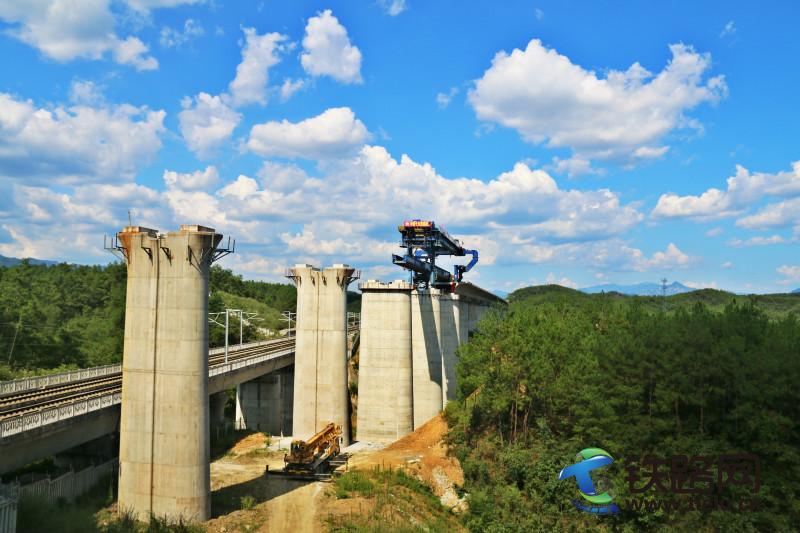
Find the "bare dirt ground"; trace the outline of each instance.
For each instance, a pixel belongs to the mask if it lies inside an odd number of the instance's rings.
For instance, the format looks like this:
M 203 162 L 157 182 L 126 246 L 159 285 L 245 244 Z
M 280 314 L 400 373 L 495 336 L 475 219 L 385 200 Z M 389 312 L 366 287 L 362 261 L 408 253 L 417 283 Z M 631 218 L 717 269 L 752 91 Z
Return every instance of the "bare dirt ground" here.
M 263 434 L 252 434 L 239 441 L 228 454 L 211 464 L 212 491 L 212 519 L 204 524 L 208 532 L 279 532 L 308 533 L 324 531 L 323 524 L 319 517 L 318 502 L 324 498 L 324 484 L 290 480 L 265 475 L 265 466 L 275 469 L 283 468 L 283 451 L 266 449 L 266 439 Z
M 382 467 L 402 468 L 427 484 L 441 500 L 442 504 L 451 509 L 462 510 L 463 504 L 455 492 L 455 486 L 464 484 L 463 472 L 457 458 L 447 456 L 447 448 L 443 441 L 448 428 L 444 418 L 439 415 L 408 435 L 380 450 L 367 450 L 354 454 L 348 462 L 348 468 L 361 468 Z
M 266 465 L 271 469 L 282 469 L 284 451 L 274 446 L 266 447 L 266 438 L 261 434 L 252 434 L 237 442 L 227 455 L 211 463 L 212 491 L 212 514 L 216 517 L 204 524 L 208 532 L 279 532 L 306 533 L 326 531 L 326 519 L 331 516 L 368 513 L 374 504 L 372 500 L 359 497 L 337 500 L 332 494 L 330 483 L 297 481 L 264 475 Z M 456 511 L 462 510 L 464 505 L 455 492 L 455 485 L 463 484 L 463 473 L 457 459 L 447 456 L 447 449 L 442 440 L 448 427 L 441 416 L 433 419 L 411 434 L 386 447 L 354 445 L 346 469 L 400 468 L 429 485 L 445 506 Z

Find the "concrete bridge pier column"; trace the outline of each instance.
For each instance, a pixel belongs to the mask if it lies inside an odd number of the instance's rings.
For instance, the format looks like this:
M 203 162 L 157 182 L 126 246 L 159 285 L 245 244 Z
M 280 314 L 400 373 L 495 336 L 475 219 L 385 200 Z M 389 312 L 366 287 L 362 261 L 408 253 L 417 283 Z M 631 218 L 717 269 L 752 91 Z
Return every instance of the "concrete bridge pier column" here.
M 236 404 L 236 429 L 246 429 L 265 432 L 273 436 L 292 435 L 292 413 L 294 370 L 294 366 L 288 366 L 247 382 L 241 384 L 237 387 Z
M 347 265 L 336 265 L 320 270 L 305 264 L 290 269 L 289 277 L 293 279 L 297 287 L 297 309 L 293 427 L 295 437 L 308 438 L 331 421 L 342 427 L 343 446 L 349 445 L 349 428 L 347 376 L 346 305 L 346 288 L 355 277 L 355 270 Z
M 209 417 L 208 372 L 208 291 L 209 269 L 222 236 L 212 229 L 199 226 L 181 226 L 180 231 L 159 235 L 156 230 L 138 227 L 127 227 L 117 235 L 121 249 L 125 255 L 128 267 L 123 365 L 123 377 L 120 436 L 119 509 L 131 510 L 140 520 L 151 514 L 172 519 L 205 521 L 210 515 Z
M 209 396 L 209 411 L 210 427 L 212 431 L 216 430 L 218 428 L 224 428 L 225 422 L 225 410 L 228 400 L 228 395 L 227 391 L 223 391 Z
M 297 287 L 297 297 L 295 333 L 296 342 L 295 355 L 295 375 L 293 397 L 294 436 L 298 438 L 307 438 L 315 433 L 316 423 L 316 382 L 318 359 L 318 288 L 321 274 L 318 268 L 305 264 L 298 264 L 288 272 Z
M 362 294 L 357 425 L 357 440 L 384 443 L 391 443 L 414 430 L 412 373 L 411 284 L 401 281 L 386 284 L 375 281 L 369 281 L 359 285 Z

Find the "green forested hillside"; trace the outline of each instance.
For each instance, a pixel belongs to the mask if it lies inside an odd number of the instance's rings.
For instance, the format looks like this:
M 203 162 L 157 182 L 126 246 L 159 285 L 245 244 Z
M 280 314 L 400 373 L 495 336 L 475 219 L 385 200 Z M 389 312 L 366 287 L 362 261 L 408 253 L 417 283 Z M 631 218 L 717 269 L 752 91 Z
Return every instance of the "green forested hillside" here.
M 657 311 L 665 309 L 667 313 L 672 313 L 680 309 L 689 309 L 697 303 L 701 303 L 713 311 L 721 311 L 728 305 L 735 302 L 739 303 L 750 302 L 769 316 L 778 318 L 793 312 L 800 315 L 800 293 L 792 293 L 757 295 L 739 295 L 714 289 L 704 289 L 668 296 L 664 298 L 657 296 L 632 296 L 615 292 L 588 294 L 558 285 L 540 285 L 519 289 L 509 294 L 507 299 L 511 302 L 527 301 L 531 303 L 559 302 L 564 301 L 585 302 L 589 301 L 627 303 L 635 302 L 646 310 Z
M 667 298 L 667 312 L 661 312 L 661 300 L 617 295 L 585 295 L 569 290 L 537 287 L 512 293 L 509 309 L 486 316 L 469 343 L 460 348 L 459 400 L 448 405 L 451 443 L 465 470 L 465 489 L 470 495 L 470 511 L 466 519 L 472 531 L 795 531 L 800 518 L 800 320 L 788 311 L 797 305 L 797 297 L 784 295 L 750 298 L 707 290 Z M 668 460 L 674 455 L 718 457 L 730 453 L 756 454 L 761 468 L 761 486 L 755 497 L 761 508 L 755 511 L 635 509 L 635 497 L 686 504 L 687 499 L 654 488 L 641 495 L 632 494 L 626 476 L 626 459 L 649 455 Z M 575 480 L 558 481 L 559 470 L 575 462 L 575 453 L 590 446 L 605 449 L 616 461 L 603 469 L 621 512 L 614 516 L 594 516 L 577 511 L 570 502 L 580 499 Z M 709 488 L 719 501 L 737 502 L 751 497 L 750 486 L 718 486 L 716 476 L 698 486 Z
M 37 265 L 25 261 L 12 267 L 0 267 L 0 380 L 54 369 L 95 366 L 121 361 L 124 324 L 126 269 L 122 264 L 112 264 L 105 267 L 61 264 L 51 266 Z M 214 265 L 211 274 L 210 310 L 215 311 L 230 307 L 258 313 L 264 319 L 245 329 L 245 341 L 264 337 L 261 328 L 274 330 L 285 326 L 278 320 L 281 311 L 295 309 L 296 293 L 293 285 L 244 280 L 228 270 Z M 213 346 L 224 342 L 224 329 L 211 325 L 208 335 Z M 231 321 L 232 341 L 238 342 L 239 322 Z

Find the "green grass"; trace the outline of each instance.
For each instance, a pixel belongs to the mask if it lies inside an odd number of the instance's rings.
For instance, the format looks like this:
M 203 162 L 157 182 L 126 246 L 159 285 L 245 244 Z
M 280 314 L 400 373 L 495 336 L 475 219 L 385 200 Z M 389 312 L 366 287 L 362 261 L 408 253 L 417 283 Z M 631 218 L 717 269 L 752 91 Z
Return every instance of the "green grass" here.
M 243 510 L 249 510 L 254 508 L 256 504 L 255 498 L 251 495 L 245 495 L 240 498 L 240 508 Z
M 151 515 L 148 521 L 144 522 L 137 521 L 134 517 L 132 513 L 123 511 L 114 519 L 109 522 L 98 531 L 105 533 L 204 533 L 205 529 L 202 526 L 181 520 L 171 520 L 164 517 L 159 517 Z
M 338 499 L 359 497 L 371 501 L 369 511 L 343 516 L 329 516 L 327 520 L 328 530 L 334 532 L 360 533 L 397 532 L 449 532 L 460 529 L 460 525 L 456 517 L 443 507 L 428 486 L 400 470 L 375 468 L 371 470 L 354 470 L 346 473 L 334 480 L 333 493 Z
M 356 494 L 366 497 L 372 496 L 375 486 L 370 477 L 365 471 L 357 470 L 352 470 L 335 479 L 334 484 L 336 497 L 340 499 L 351 497 Z

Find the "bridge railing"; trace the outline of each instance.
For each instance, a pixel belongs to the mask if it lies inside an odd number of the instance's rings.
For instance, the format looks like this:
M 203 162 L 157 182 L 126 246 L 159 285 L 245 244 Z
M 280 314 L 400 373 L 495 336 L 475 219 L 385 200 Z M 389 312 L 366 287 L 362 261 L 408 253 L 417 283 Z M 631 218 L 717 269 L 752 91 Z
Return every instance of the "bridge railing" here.
M 269 360 L 287 356 L 295 352 L 295 347 L 291 347 L 283 350 L 263 354 L 256 356 L 238 360 L 225 364 L 220 364 L 209 367 L 209 378 L 219 375 L 224 374 L 243 368 L 256 365 Z
M 272 339 L 241 344 L 231 344 L 228 349 L 230 354 L 239 350 L 262 346 L 266 346 L 280 342 L 286 341 L 289 337 L 281 337 L 283 338 Z M 209 355 L 224 354 L 225 348 L 223 347 L 209 349 Z
M 0 381 L 0 396 L 28 390 L 40 389 L 45 387 L 120 373 L 122 369 L 121 363 L 107 365 L 46 375 L 34 376 L 7 381 Z M 238 345 L 239 344 L 229 346 L 229 352 L 234 354 L 237 350 L 269 345 L 286 339 L 274 339 Z M 224 348 L 214 348 L 209 350 L 210 355 L 224 354 Z
M 121 391 L 114 391 L 79 400 L 0 420 L 0 439 L 28 431 L 77 416 L 107 408 L 121 403 L 122 396 Z M 226 364 L 220 364 L 209 367 L 209 378 L 259 364 L 269 360 L 286 356 L 295 352 L 294 346 L 285 349 L 236 360 Z M 266 346 L 276 341 L 262 341 L 257 343 L 250 343 L 244 347 Z
M 71 402 L 8 418 L 0 421 L 0 439 L 21 433 L 76 416 L 100 410 L 121 403 L 122 393 L 117 391 Z
M 0 396 L 26 390 L 43 388 L 49 386 L 60 384 L 113 374 L 121 372 L 122 368 L 121 363 L 95 367 L 47 375 L 34 376 L 7 381 L 0 382 Z

